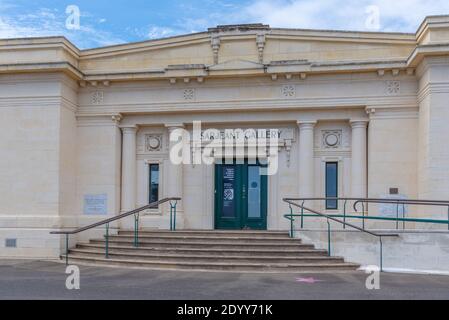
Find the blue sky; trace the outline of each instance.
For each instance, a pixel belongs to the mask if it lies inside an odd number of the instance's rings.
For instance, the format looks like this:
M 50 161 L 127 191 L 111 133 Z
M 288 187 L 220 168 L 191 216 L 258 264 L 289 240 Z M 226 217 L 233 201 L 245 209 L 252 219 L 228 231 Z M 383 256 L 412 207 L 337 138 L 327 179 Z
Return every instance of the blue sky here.
M 64 35 L 76 45 L 82 49 L 171 36 L 181 34 L 204 31 L 219 24 L 230 24 L 259 22 L 269 24 L 273 27 L 352 30 L 415 32 L 425 15 L 449 14 L 449 0 L 288 0 L 196 0 L 192 1 L 110 0 L 71 0 L 67 1 L 37 0 L 0 0 L 0 38 L 34 37 L 39 36 Z M 70 5 L 78 6 L 81 14 L 79 30 L 69 30 L 66 26 L 66 8 Z

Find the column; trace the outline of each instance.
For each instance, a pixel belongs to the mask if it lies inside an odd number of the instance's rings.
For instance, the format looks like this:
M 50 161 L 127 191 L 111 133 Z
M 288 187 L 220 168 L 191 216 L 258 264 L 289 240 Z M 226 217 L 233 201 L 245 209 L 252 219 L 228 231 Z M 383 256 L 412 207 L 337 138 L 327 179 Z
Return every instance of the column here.
M 166 169 L 167 177 L 166 181 L 167 185 L 167 197 L 178 197 L 183 198 L 183 165 L 174 163 L 169 159 L 167 162 L 167 171 Z M 172 150 L 173 146 L 180 142 L 177 141 L 173 141 L 169 138 L 174 130 L 185 128 L 183 124 L 165 124 L 166 128 L 168 129 L 169 139 L 169 152 Z M 182 200 L 181 203 L 178 203 L 177 210 L 182 212 Z
M 136 191 L 137 185 L 136 176 L 137 178 L 136 169 L 136 146 L 137 126 L 133 126 L 129 127 L 122 127 L 123 138 L 122 155 L 122 199 L 121 212 L 127 212 L 132 210 L 136 208 Z
M 367 196 L 367 130 L 368 120 L 351 120 L 350 122 L 352 129 L 352 148 L 351 171 L 351 196 L 363 198 Z
M 299 131 L 299 193 L 300 197 L 314 197 L 314 128 L 316 124 L 316 121 L 298 121 Z

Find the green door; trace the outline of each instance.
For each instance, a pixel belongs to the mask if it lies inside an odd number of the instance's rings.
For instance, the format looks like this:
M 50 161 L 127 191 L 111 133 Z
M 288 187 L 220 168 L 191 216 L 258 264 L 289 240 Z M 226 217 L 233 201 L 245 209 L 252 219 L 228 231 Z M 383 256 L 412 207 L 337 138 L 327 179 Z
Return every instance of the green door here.
M 260 173 L 262 166 L 256 164 L 246 164 L 217 164 L 215 170 L 215 229 L 245 229 L 266 230 L 267 226 L 267 176 Z

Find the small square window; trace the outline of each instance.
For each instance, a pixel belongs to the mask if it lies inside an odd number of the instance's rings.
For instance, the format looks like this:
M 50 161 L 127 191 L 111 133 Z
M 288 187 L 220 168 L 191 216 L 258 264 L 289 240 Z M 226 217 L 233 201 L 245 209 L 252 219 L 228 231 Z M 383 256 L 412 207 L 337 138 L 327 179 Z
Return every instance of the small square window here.
M 149 204 L 159 201 L 159 187 L 160 177 L 159 164 L 150 164 L 149 167 Z M 157 206 L 153 207 L 157 209 Z
M 326 169 L 325 177 L 326 181 L 325 184 L 326 192 L 326 198 L 338 198 L 338 162 L 326 162 Z M 330 200 L 326 200 L 326 210 L 338 210 L 338 199 L 332 199 Z

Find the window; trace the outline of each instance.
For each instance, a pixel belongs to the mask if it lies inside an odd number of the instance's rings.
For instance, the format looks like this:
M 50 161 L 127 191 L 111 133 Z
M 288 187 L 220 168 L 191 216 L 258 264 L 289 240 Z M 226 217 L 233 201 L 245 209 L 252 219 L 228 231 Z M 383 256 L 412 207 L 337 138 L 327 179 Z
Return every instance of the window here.
M 326 165 L 326 174 L 325 172 L 326 180 L 325 184 L 326 190 L 326 198 L 338 198 L 338 162 L 327 162 Z M 338 200 L 326 200 L 326 210 L 338 210 Z
M 150 164 L 149 167 L 149 203 L 157 202 L 159 199 L 159 164 Z

